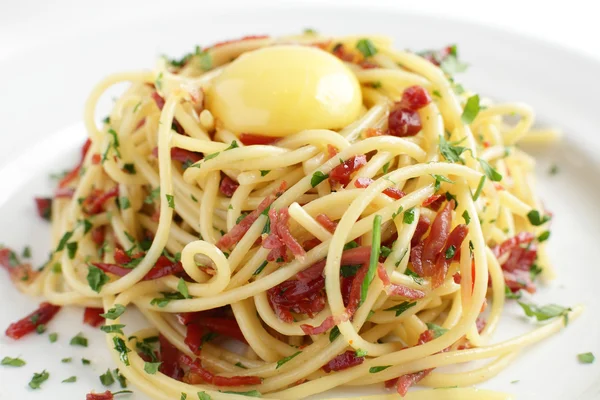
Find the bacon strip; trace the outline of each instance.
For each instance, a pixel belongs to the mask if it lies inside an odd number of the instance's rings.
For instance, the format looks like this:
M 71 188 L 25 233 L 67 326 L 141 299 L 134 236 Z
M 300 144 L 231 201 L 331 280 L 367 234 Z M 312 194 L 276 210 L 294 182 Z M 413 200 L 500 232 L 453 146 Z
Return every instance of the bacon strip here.
M 378 275 L 384 285 L 386 293 L 389 295 L 399 296 L 404 297 L 411 300 L 424 298 L 426 294 L 422 291 L 417 289 L 410 288 L 403 285 L 392 284 L 387 273 L 385 269 L 381 263 L 379 263 L 377 270 Z
M 421 241 L 424 234 L 426 233 L 430 226 L 430 221 L 426 216 L 422 215 L 420 215 L 415 231 L 411 240 L 411 246 L 414 247 L 418 245 Z
M 181 363 L 188 366 L 190 370 L 187 376 L 189 383 L 196 384 L 204 382 L 222 387 L 228 387 L 252 385 L 257 385 L 263 382 L 259 376 L 239 376 L 227 377 L 217 376 L 202 366 L 200 359 L 192 360 L 189 356 L 181 354 L 180 359 Z
M 362 264 L 370 260 L 371 246 L 362 246 L 346 250 L 342 254 L 340 265 L 351 265 Z M 322 274 L 327 260 L 323 260 L 316 263 L 304 270 L 299 272 L 296 276 L 298 280 L 307 282 L 323 275 Z
M 193 323 L 187 326 L 186 336 L 185 337 L 184 342 L 190 349 L 195 355 L 200 355 L 200 351 L 202 346 L 203 340 L 203 336 L 205 332 L 203 328 L 199 324 Z
M 104 309 L 100 308 L 96 308 L 86 307 L 84 312 L 83 319 L 84 323 L 93 327 L 97 327 L 103 323 L 104 323 L 105 319 L 104 317 L 100 316 L 100 314 L 104 313 Z
M 111 198 L 118 196 L 119 192 L 118 186 L 116 186 L 111 189 L 105 192 L 95 190 L 83 201 L 82 205 L 82 209 L 85 213 L 89 215 L 93 215 L 101 213 L 104 209 L 104 203 Z
M 424 242 L 422 257 L 423 269 L 424 276 L 432 276 L 435 270 L 434 267 L 437 255 L 441 252 L 446 241 L 449 235 L 452 219 L 452 212 L 455 203 L 452 199 L 446 205 L 442 211 L 438 213 L 431 227 L 431 230 Z
M 332 185 L 338 183 L 345 187 L 350 181 L 352 173 L 359 169 L 367 163 L 366 155 L 358 155 L 348 159 L 348 160 L 332 169 L 329 175 L 329 180 Z
M 364 357 L 357 357 L 355 351 L 351 351 L 349 350 L 335 357 L 321 368 L 327 373 L 334 371 L 338 371 L 353 367 L 362 364 L 364 361 Z
M 269 195 L 260 203 L 258 207 L 249 214 L 239 223 L 232 228 L 232 229 L 219 239 L 217 246 L 222 250 L 228 249 L 240 240 L 258 218 L 263 211 L 270 207 L 277 197 L 281 195 L 286 188 L 287 184 L 283 180 L 279 188 L 276 192 Z
M 179 359 L 180 351 L 163 336 L 164 335 L 159 334 L 159 339 L 160 349 L 159 360 L 161 361 L 161 365 L 159 367 L 159 371 L 164 374 L 172 378 L 177 380 L 181 380 L 183 373 L 179 365 Z
M 40 304 L 39 308 L 20 320 L 9 325 L 5 332 L 5 335 L 13 339 L 19 339 L 26 335 L 35 331 L 38 326 L 45 325 L 52 320 L 61 307 L 53 305 L 47 302 L 44 302 Z
M 160 256 L 150 271 L 146 274 L 142 280 L 154 280 L 165 276 L 178 274 L 184 272 L 181 262 L 173 262 L 165 256 Z M 117 264 L 103 263 L 93 263 L 91 264 L 104 271 L 115 275 L 121 277 L 126 275 L 133 270 L 130 268 L 123 267 Z M 132 261 L 130 258 L 128 262 Z
M 389 197 L 397 200 L 400 199 L 406 195 L 406 193 L 400 190 L 395 187 L 389 187 L 385 189 L 384 188 L 383 193 Z M 375 181 L 370 178 L 362 177 L 358 177 L 354 183 L 355 187 L 360 188 L 366 188 Z
M 325 214 L 321 213 L 315 217 L 316 221 L 331 233 L 334 233 L 337 226 L 337 223 L 333 221 Z
M 39 272 L 32 269 L 31 264 L 27 263 L 21 263 L 15 264 L 16 258 L 10 257 L 15 254 L 11 249 L 7 248 L 0 247 L 0 266 L 4 268 L 8 272 L 12 282 L 16 284 L 16 283 L 30 281 L 34 280 L 37 276 Z
M 239 183 L 238 183 L 225 174 L 222 179 L 219 187 L 219 191 L 223 194 L 228 197 L 232 197 L 234 193 L 237 189 L 239 187 Z
M 245 133 L 242 133 L 239 138 L 242 143 L 247 146 L 252 145 L 269 145 L 274 143 L 280 139 L 279 137 L 274 137 L 258 135 Z
M 455 227 L 450 234 L 442 251 L 438 254 L 433 275 L 432 276 L 432 288 L 434 289 L 442 285 L 448 271 L 450 264 L 453 259 L 459 259 L 459 251 L 462 244 L 468 233 L 468 226 L 461 224 Z M 454 256 L 450 259 L 446 259 L 446 253 L 451 246 L 453 246 L 455 250 Z

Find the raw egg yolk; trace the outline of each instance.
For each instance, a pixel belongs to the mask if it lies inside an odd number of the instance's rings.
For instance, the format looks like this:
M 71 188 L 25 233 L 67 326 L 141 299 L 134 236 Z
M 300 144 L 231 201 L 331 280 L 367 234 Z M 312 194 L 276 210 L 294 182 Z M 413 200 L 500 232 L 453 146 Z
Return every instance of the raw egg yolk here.
M 249 133 L 277 137 L 281 137 L 307 129 L 339 129 L 353 122 L 359 115 L 362 103 L 362 97 L 359 83 L 355 75 L 336 57 L 318 48 L 294 45 L 282 45 L 264 48 L 243 54 L 229 65 L 213 82 L 207 93 L 207 107 L 226 128 L 237 133 Z

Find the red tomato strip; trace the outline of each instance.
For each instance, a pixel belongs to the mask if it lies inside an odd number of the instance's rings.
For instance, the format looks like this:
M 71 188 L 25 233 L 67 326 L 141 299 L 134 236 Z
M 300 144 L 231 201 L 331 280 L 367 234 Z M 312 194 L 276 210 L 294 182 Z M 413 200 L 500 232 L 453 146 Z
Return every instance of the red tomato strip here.
M 86 394 L 86 400 L 114 400 L 114 397 L 111 391 L 108 390 L 103 393 L 90 393 Z
M 256 135 L 254 134 L 242 133 L 239 138 L 242 143 L 247 146 L 254 145 L 268 145 L 272 144 L 276 142 L 281 138 L 275 137 Z
M 397 200 L 400 199 L 406 195 L 404 192 L 394 187 L 389 187 L 385 189 L 384 188 L 383 193 L 389 197 Z M 358 177 L 354 183 L 355 187 L 360 188 L 365 188 L 375 181 L 370 178 L 362 177 Z
M 83 319 L 84 323 L 93 327 L 97 327 L 104 323 L 105 318 L 99 315 L 104 313 L 104 309 L 100 308 L 96 308 L 86 307 L 84 312 Z
M 160 372 L 172 378 L 177 380 L 181 380 L 183 373 L 179 365 L 179 357 L 181 352 L 162 335 L 159 335 L 159 339 L 160 349 L 159 359 L 161 362 L 159 369 Z
M 39 325 L 45 325 L 52 320 L 61 307 L 53 305 L 47 302 L 44 302 L 40 304 L 39 308 L 22 319 L 9 325 L 5 332 L 5 335 L 13 339 L 19 339 L 28 334 L 34 332 Z

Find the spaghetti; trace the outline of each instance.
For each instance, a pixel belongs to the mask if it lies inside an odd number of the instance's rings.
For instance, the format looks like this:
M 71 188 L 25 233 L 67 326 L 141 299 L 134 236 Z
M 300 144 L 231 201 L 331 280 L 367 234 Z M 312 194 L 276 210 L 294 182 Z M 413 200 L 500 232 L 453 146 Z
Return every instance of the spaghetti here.
M 493 104 L 462 88 L 450 75 L 462 68 L 454 47 L 422 54 L 393 50 L 387 38 L 328 38 L 311 33 L 287 38 L 251 37 L 219 44 L 177 60 L 160 59 L 154 72 L 118 73 L 103 80 L 92 92 L 84 113 L 89 136 L 79 165 L 62 179 L 53 199 L 37 199 L 41 216 L 51 217 L 54 252 L 46 267 L 38 274 L 27 265 L 11 262 L 9 249 L 1 249 L 0 257 L 21 290 L 32 295 L 42 294 L 49 303 L 37 311 L 46 323 L 62 305 L 85 306 L 87 323 L 105 323 L 106 341 L 122 374 L 153 399 L 195 398 L 236 399 L 242 395 L 284 399 L 299 399 L 345 385 L 384 384 L 406 398 L 506 399 L 505 395 L 468 387 L 497 375 L 526 347 L 557 332 L 582 309 L 522 304 L 527 314 L 551 321 L 524 335 L 496 344 L 489 344 L 505 302 L 524 291 L 535 292 L 535 275 L 550 279 L 554 276 L 545 251 L 549 216 L 534 193 L 534 160 L 515 145 L 522 140 L 541 142 L 556 135 L 533 131 L 534 112 L 524 104 Z M 246 57 L 263 50 L 306 48 L 335 57 L 350 79 L 358 81 L 358 101 L 319 115 L 319 125 L 300 109 L 285 128 L 294 132 L 234 130 L 230 126 L 251 126 L 254 116 L 226 108 L 237 100 L 226 97 L 229 83 L 216 83 Z M 96 101 L 111 85 L 131 82 L 99 129 L 95 122 Z M 152 327 L 125 335 L 121 318 L 127 306 L 136 306 Z M 490 360 L 487 365 L 470 372 L 436 372 L 435 368 L 482 359 Z M 11 336 L 20 337 L 35 328 L 36 323 L 13 323 Z M 430 391 L 407 391 L 413 385 L 460 388 Z M 216 87 L 222 87 L 221 99 L 215 99 Z M 351 122 L 339 122 L 354 112 Z

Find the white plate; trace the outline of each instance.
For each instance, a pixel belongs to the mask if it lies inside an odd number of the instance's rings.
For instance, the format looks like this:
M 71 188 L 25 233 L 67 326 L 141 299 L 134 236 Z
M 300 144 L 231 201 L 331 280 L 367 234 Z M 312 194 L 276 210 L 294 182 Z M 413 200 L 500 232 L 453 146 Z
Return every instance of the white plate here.
M 554 212 L 550 254 L 556 265 L 559 277 L 557 281 L 534 296 L 537 303 L 555 302 L 564 305 L 585 304 L 587 308 L 583 316 L 562 332 L 524 352 L 511 367 L 480 387 L 510 392 L 527 399 L 588 399 L 600 397 L 599 363 L 580 366 L 575 355 L 591 350 L 600 356 L 600 327 L 597 316 L 600 300 L 597 290 L 600 273 L 596 257 L 600 235 L 600 211 L 596 205 L 599 197 L 600 147 L 598 101 L 600 64 L 560 48 L 508 33 L 452 21 L 402 14 L 392 10 L 357 8 L 334 9 L 304 6 L 299 8 L 281 7 L 236 9 L 234 13 L 216 9 L 204 11 L 201 24 L 197 13 L 181 14 L 155 21 L 135 20 L 106 27 L 102 32 L 82 29 L 77 36 L 19 53 L 0 63 L 3 86 L 0 96 L 3 129 L 0 156 L 15 159 L 0 169 L 0 242 L 18 249 L 28 244 L 33 246 L 35 263 L 42 264 L 49 249 L 49 227 L 36 216 L 32 197 L 52 191 L 48 174 L 72 166 L 85 133 L 80 122 L 85 97 L 96 81 L 110 72 L 151 67 L 157 53 L 179 55 L 199 44 L 255 33 L 287 34 L 311 27 L 330 34 L 369 32 L 386 34 L 395 38 L 397 47 L 416 49 L 437 48 L 449 43 L 459 43 L 461 57 L 472 65 L 468 73 L 459 78 L 465 85 L 483 94 L 500 99 L 525 101 L 535 107 L 542 124 L 562 127 L 566 133 L 565 141 L 554 148 L 538 149 L 540 190 L 548 208 Z M 81 399 L 92 389 L 104 391 L 97 376 L 112 366 L 101 332 L 81 325 L 81 310 L 63 309 L 48 329 L 60 333 L 58 343 L 50 344 L 46 335 L 31 335 L 17 342 L 0 336 L 0 356 L 20 356 L 28 362 L 23 368 L 0 367 L 0 399 L 47 398 Z M 21 296 L 12 286 L 4 273 L 0 271 L 0 328 L 29 313 L 39 301 Z M 520 310 L 512 304 L 508 306 L 495 339 L 499 341 L 532 328 L 532 323 L 524 319 Z M 33 373 L 45 369 L 51 373 L 42 390 L 31 391 L 26 386 Z M 80 330 L 90 339 L 90 347 L 85 349 L 68 346 L 68 340 Z M 549 164 L 559 165 L 560 173 L 552 178 L 547 173 Z M 77 383 L 61 384 L 61 380 L 73 375 L 78 377 Z M 107 98 L 98 117 L 103 116 L 111 103 Z M 92 365 L 82 367 L 80 357 L 91 359 Z M 73 364 L 60 364 L 63 357 L 73 357 Z M 144 399 L 140 393 L 128 398 Z

